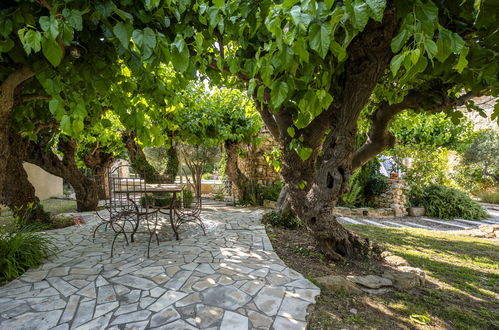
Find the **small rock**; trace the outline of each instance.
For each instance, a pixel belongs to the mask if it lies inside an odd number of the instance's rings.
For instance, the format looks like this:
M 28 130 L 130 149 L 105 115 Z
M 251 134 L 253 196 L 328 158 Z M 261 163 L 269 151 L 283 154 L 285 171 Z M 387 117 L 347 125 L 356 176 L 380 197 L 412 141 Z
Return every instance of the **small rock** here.
M 362 291 L 372 295 L 379 295 L 387 293 L 392 291 L 392 288 L 388 287 L 381 287 L 383 288 L 374 289 L 366 288 L 362 288 Z
M 409 265 L 405 259 L 401 257 L 393 255 L 391 255 L 384 257 L 384 259 L 385 263 L 394 266 L 407 266 Z
M 349 310 L 351 312 L 349 313 L 356 314 L 358 313 L 357 309 L 353 308 Z
M 411 208 L 407 208 L 407 209 L 409 216 L 417 217 L 426 215 L 425 214 L 425 208 L 423 207 L 409 207 Z
M 353 294 L 361 294 L 362 292 L 355 284 L 348 280 L 342 276 L 331 275 L 327 276 L 316 278 L 317 282 L 325 289 L 333 292 L 345 292 Z
M 365 276 L 347 276 L 347 279 L 353 282 L 372 289 L 377 289 L 381 287 L 390 286 L 392 286 L 392 281 L 386 278 L 374 275 L 369 275 Z
M 383 273 L 383 277 L 392 281 L 394 287 L 400 290 L 410 289 L 408 288 L 423 286 L 425 282 L 425 273 L 421 269 L 413 267 L 405 266 L 401 266 L 394 270 L 387 270 Z
M 499 225 L 480 225 L 479 227 L 480 231 L 481 231 L 486 234 L 490 234 L 496 232 L 494 231 L 499 231 Z

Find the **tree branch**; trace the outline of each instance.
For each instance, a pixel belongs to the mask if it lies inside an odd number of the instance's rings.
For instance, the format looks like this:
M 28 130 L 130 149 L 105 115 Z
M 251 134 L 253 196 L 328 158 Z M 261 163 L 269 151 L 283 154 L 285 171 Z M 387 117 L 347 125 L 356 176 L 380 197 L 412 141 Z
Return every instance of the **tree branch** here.
M 372 114 L 371 119 L 372 122 L 366 143 L 355 152 L 352 162 L 352 171 L 360 167 L 385 149 L 394 145 L 396 141 L 394 136 L 388 130 L 389 124 L 394 117 L 405 110 L 421 110 L 431 112 L 440 112 L 450 108 L 461 106 L 468 100 L 477 96 L 474 92 L 470 92 L 462 95 L 456 98 L 450 98 L 446 96 L 439 100 L 435 101 L 431 101 L 428 96 L 418 91 L 411 91 L 400 103 L 390 105 L 386 101 L 381 103 L 377 110 Z M 443 90 L 441 95 L 446 95 Z
M 20 96 L 20 102 L 26 102 L 36 100 L 47 100 L 51 98 L 51 97 L 47 95 L 35 94 L 25 94 Z

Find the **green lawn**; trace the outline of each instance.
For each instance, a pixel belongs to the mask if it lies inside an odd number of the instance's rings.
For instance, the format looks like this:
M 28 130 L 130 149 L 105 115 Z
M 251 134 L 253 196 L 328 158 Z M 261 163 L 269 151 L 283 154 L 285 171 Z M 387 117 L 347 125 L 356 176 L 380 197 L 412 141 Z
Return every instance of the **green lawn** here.
M 411 229 L 385 228 L 370 226 L 350 225 L 349 228 L 381 244 L 389 251 L 406 259 L 412 266 L 422 268 L 427 274 L 428 284 L 418 294 L 398 292 L 390 299 L 383 302 L 387 308 L 395 310 L 409 318 L 413 315 L 423 315 L 432 320 L 437 320 L 454 328 L 467 329 L 499 329 L 499 242 L 485 239 L 453 235 L 420 229 Z
M 72 200 L 56 199 L 48 199 L 40 202 L 46 211 L 53 215 L 61 213 L 76 212 L 76 201 Z M 7 222 L 12 218 L 12 213 L 8 210 L 2 210 L 0 217 L 0 227 Z

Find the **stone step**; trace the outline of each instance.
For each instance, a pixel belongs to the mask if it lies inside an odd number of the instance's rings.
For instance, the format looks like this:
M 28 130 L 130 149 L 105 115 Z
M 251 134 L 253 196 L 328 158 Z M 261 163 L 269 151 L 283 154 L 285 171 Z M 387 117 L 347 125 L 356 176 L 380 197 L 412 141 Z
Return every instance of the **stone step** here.
M 411 226 L 407 226 L 410 227 L 414 227 L 427 229 L 432 230 L 437 230 L 436 228 L 423 225 L 422 225 L 415 223 L 406 221 L 406 222 L 403 223 Z
M 346 217 L 339 217 L 339 219 L 344 221 L 348 223 L 355 224 L 363 224 L 362 222 Z
M 389 224 L 396 227 L 405 227 L 405 226 L 399 223 L 397 223 L 390 221 L 384 221 L 385 224 Z
M 361 219 L 368 224 L 369 224 L 380 227 L 387 227 L 387 226 L 379 222 L 373 221 L 371 220 Z

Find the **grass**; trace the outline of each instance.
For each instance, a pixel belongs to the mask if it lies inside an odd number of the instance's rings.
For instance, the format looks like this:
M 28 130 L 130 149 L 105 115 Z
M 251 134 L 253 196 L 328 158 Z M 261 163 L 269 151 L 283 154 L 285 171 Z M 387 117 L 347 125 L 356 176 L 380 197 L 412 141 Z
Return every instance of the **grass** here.
M 349 228 L 360 234 L 380 243 L 389 251 L 407 260 L 411 266 L 421 268 L 426 272 L 429 284 L 416 294 L 400 292 L 395 293 L 392 298 L 384 302 L 387 307 L 401 314 L 413 324 L 448 324 L 451 328 L 464 329 L 488 329 L 499 328 L 499 244 L 493 241 L 479 238 L 460 236 L 421 229 L 398 228 L 384 228 L 369 226 L 350 225 Z
M 52 216 L 56 214 L 63 213 L 76 212 L 76 201 L 72 200 L 56 199 L 49 199 L 41 201 L 42 206 L 43 206 L 45 211 L 50 213 Z M 7 223 L 13 219 L 11 211 L 7 210 L 2 210 L 0 216 L 0 228 L 4 227 Z

